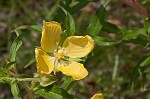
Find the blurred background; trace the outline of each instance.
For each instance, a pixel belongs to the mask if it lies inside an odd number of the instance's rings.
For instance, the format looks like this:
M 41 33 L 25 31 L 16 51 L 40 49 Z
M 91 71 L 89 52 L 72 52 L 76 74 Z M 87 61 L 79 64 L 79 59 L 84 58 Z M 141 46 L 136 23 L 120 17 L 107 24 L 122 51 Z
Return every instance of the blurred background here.
M 19 27 L 18 31 L 21 35 L 21 39 L 23 40 L 23 44 L 19 50 L 17 54 L 17 69 L 20 74 L 28 74 L 32 76 L 36 71 L 36 64 L 34 60 L 34 51 L 35 47 L 40 45 L 40 41 L 42 25 L 43 20 L 50 21 L 54 20 L 60 22 L 64 28 L 65 15 L 58 5 L 62 6 L 73 16 L 75 23 L 76 31 L 75 35 L 87 35 L 88 33 L 87 28 L 90 22 L 91 18 L 94 14 L 105 1 L 106 0 L 0 0 L 0 64 L 2 67 L 5 63 L 5 61 L 8 57 L 9 50 L 12 43 L 16 36 L 13 30 Z M 104 94 L 105 99 L 150 99 L 150 82 L 148 69 L 145 73 L 146 73 L 145 79 L 140 76 L 135 80 L 133 89 L 130 85 L 131 77 L 135 68 L 140 60 L 144 57 L 150 55 L 149 50 L 147 47 L 147 43 L 136 43 L 139 41 L 133 42 L 128 42 L 122 41 L 123 36 L 115 33 L 115 27 L 114 30 L 109 32 L 103 30 L 98 34 L 100 37 L 104 37 L 108 39 L 114 39 L 122 42 L 118 44 L 111 44 L 109 41 L 108 44 L 95 44 L 95 48 L 91 54 L 87 57 L 84 63 L 85 66 L 89 72 L 89 75 L 84 79 L 78 82 L 74 88 L 74 95 L 81 99 L 88 99 L 94 94 L 100 92 Z M 106 8 L 106 21 L 115 25 L 129 30 L 134 29 L 138 30 L 144 27 L 144 21 L 149 20 L 147 16 L 149 15 L 150 7 L 150 0 L 112 0 Z M 5 85 L 0 85 L 0 99 L 13 99 L 10 89 L 7 84 L 3 84 Z M 27 92 L 21 87 L 21 95 L 23 99 L 27 99 Z M 107 24 L 102 27 L 107 28 Z

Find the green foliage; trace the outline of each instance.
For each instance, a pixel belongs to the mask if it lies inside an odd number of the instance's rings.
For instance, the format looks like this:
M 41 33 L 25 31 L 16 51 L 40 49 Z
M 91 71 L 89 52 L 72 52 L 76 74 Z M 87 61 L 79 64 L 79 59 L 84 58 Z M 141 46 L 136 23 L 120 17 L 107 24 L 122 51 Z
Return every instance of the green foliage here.
M 101 24 L 103 24 L 106 18 L 106 11 L 104 5 L 99 6 L 101 7 L 96 11 L 97 18 L 98 17 Z
M 115 45 L 121 42 L 122 41 L 113 40 L 102 37 L 100 37 L 98 36 L 101 30 L 103 31 L 115 33 L 119 31 L 120 33 L 120 30 L 115 28 L 119 28 L 115 25 L 111 24 L 107 22 L 105 22 L 106 15 L 106 11 L 105 8 L 111 0 L 107 0 L 104 4 L 100 6 L 100 8 L 96 11 L 95 15 L 93 15 L 87 30 L 88 31 L 88 35 L 89 33 L 93 38 L 96 44 L 100 45 L 109 46 Z
M 10 82 L 11 80 L 6 77 L 1 77 L 0 80 L 0 84 L 4 84 Z
M 10 83 L 11 87 L 11 91 L 14 97 L 14 99 L 21 99 L 19 92 L 19 90 L 18 86 L 16 82 L 12 82 Z
M 120 35 L 124 35 L 126 32 L 124 28 L 120 26 L 118 26 L 108 22 L 104 22 L 103 25 L 103 26 L 102 30 L 108 33 L 115 33 Z
M 71 90 L 73 87 L 73 86 L 78 82 L 74 80 L 70 77 L 66 76 L 64 76 L 61 83 L 62 83 L 61 86 L 63 88 L 67 91 Z
M 90 22 L 88 27 L 87 30 L 88 34 L 93 35 L 98 35 L 101 30 L 102 26 L 99 21 L 98 17 L 95 15 L 93 15 Z
M 73 36 L 75 32 L 75 25 L 73 17 L 71 16 L 69 12 L 67 12 L 62 6 L 61 8 L 64 12 L 66 15 L 66 28 L 67 38 L 69 36 Z
M 117 44 L 121 42 L 120 41 L 108 39 L 107 38 L 95 36 L 96 37 L 93 37 L 94 40 L 96 44 L 101 45 L 108 46 L 112 46 Z
M 148 73 L 150 66 L 150 57 L 148 57 L 150 56 L 146 57 L 140 60 L 136 67 L 134 69 L 132 73 L 131 80 L 130 84 L 131 83 L 132 84 L 136 81 L 139 76 L 140 76 L 144 77 L 147 71 Z M 144 79 L 144 78 L 143 77 L 143 79 Z
M 40 78 L 40 85 L 44 87 L 48 86 L 56 82 L 57 80 L 57 78 L 53 76 L 47 75 L 41 75 Z
M 52 99 L 77 99 L 72 95 L 71 95 L 64 90 L 62 89 L 57 86 L 50 86 L 46 88 L 39 88 L 35 89 L 35 93 L 45 98 L 45 99 L 49 99 L 47 98 Z
M 0 70 L 0 77 L 3 77 L 7 76 L 7 72 L 8 72 L 6 68 L 1 67 Z
M 23 93 L 28 93 L 30 99 L 34 99 L 34 96 L 39 98 L 54 99 L 76 99 L 77 96 L 80 99 L 87 99 L 95 93 L 103 92 L 105 98 L 124 99 L 132 99 L 136 98 L 145 99 L 149 96 L 149 82 L 148 84 L 150 73 L 149 74 L 150 67 L 150 58 L 149 54 L 150 48 L 150 25 L 149 16 L 141 15 L 141 10 L 145 9 L 148 13 L 150 9 L 150 4 L 149 0 L 134 0 L 131 7 L 130 2 L 126 2 L 117 0 L 104 0 L 104 2 L 97 0 L 54 0 L 48 1 L 44 0 L 39 2 L 29 0 L 23 1 L 16 0 L 16 1 L 11 0 L 11 3 L 5 0 L 0 2 L 1 15 L 0 20 L 0 66 L 0 84 L 3 84 L 5 86 L 0 86 L 1 91 L 0 91 L 4 99 L 10 99 L 13 94 L 14 99 L 21 99 L 21 97 L 27 95 Z M 82 62 L 87 69 L 89 73 L 87 77 L 80 81 L 74 81 L 71 77 L 65 76 L 60 75 L 62 74 L 54 75 L 42 75 L 44 76 L 35 75 L 33 78 L 32 76 L 36 71 L 35 57 L 34 52 L 35 46 L 40 46 L 40 40 L 42 29 L 42 20 L 51 21 L 55 21 L 59 22 L 62 26 L 62 40 L 61 42 L 62 44 L 66 37 L 76 35 L 90 35 L 93 39 L 95 43 L 95 48 L 92 53 L 84 59 L 77 60 L 75 59 L 70 59 L 70 61 L 77 61 Z M 11 88 L 12 95 L 7 94 L 6 90 L 9 90 L 5 84 L 9 84 Z M 16 39 L 12 32 L 15 32 L 17 35 Z M 6 56 L 9 56 L 7 61 L 5 61 Z M 75 93 L 76 97 L 72 95 Z M 132 92 L 129 90 L 132 89 Z M 25 92 L 23 88 L 25 88 Z
M 75 32 L 75 24 L 72 16 L 68 13 L 67 12 L 66 19 L 67 19 L 66 26 L 66 31 L 68 35 L 69 36 L 73 36 Z
M 150 3 L 150 0 L 140 0 L 143 4 Z
M 20 30 L 26 29 L 30 29 L 38 33 L 41 33 L 42 32 L 41 28 L 42 30 L 42 26 L 40 25 L 29 25 L 31 26 L 27 25 L 23 25 L 25 26 L 20 26 L 15 29 L 14 31 L 16 32 Z M 19 35 L 19 34 L 18 33 L 18 35 Z
M 17 52 L 19 49 L 19 48 L 22 44 L 22 42 L 20 38 L 19 39 L 19 35 L 14 41 L 10 49 L 9 58 L 10 62 L 12 62 L 16 61 L 16 56 Z

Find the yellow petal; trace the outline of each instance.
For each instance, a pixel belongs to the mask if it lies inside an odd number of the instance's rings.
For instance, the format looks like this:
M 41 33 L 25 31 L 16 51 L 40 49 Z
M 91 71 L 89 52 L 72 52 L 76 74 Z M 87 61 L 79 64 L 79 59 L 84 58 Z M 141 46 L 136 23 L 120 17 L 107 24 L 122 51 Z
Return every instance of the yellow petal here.
M 96 94 L 90 99 L 104 99 L 103 94 L 99 93 L 100 94 Z
M 60 39 L 61 27 L 59 23 L 55 22 L 45 22 L 44 20 L 43 24 L 44 24 L 42 33 L 41 44 L 42 49 L 47 52 L 52 52 L 53 54 L 53 52 L 56 48 L 58 45 L 60 41 Z
M 93 40 L 90 36 L 86 35 L 87 36 L 71 36 L 66 39 L 63 45 L 63 47 L 64 47 L 66 52 L 66 56 L 70 57 L 71 58 L 80 58 L 84 57 L 90 53 L 94 46 L 94 41 Z
M 86 68 L 84 68 L 83 64 L 75 62 L 72 62 L 66 66 L 59 66 L 58 69 L 60 71 L 64 74 L 68 76 L 73 76 L 71 77 L 75 80 L 79 80 L 82 79 L 88 75 L 88 70 L 87 72 Z
M 47 55 L 48 54 L 41 49 L 36 48 L 35 51 L 36 56 L 37 68 L 37 72 L 43 74 L 50 74 L 52 71 L 54 67 L 54 58 Z

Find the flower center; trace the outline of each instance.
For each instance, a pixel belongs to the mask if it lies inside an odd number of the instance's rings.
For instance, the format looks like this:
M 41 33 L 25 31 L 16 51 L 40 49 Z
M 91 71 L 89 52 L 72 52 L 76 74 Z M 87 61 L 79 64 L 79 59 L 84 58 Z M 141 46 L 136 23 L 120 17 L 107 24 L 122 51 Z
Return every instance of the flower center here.
M 61 49 L 57 49 L 59 50 L 54 53 L 55 58 L 59 60 L 63 58 L 64 56 L 64 49 L 63 48 L 59 48 Z

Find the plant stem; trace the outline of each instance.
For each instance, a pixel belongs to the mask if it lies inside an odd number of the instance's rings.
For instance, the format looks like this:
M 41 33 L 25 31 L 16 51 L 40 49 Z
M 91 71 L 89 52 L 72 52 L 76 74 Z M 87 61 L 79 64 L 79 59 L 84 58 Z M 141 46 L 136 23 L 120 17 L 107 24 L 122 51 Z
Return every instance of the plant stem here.
M 16 78 L 17 81 L 30 81 L 39 82 L 41 80 L 38 78 Z
M 34 95 L 32 90 L 23 82 L 18 82 L 19 84 L 25 88 L 28 93 L 29 97 L 29 99 L 34 99 Z

